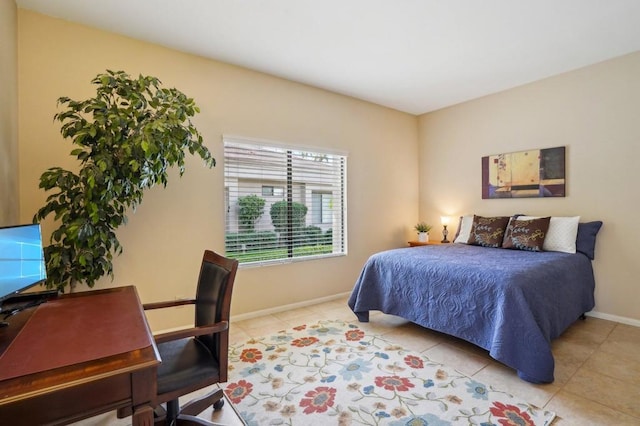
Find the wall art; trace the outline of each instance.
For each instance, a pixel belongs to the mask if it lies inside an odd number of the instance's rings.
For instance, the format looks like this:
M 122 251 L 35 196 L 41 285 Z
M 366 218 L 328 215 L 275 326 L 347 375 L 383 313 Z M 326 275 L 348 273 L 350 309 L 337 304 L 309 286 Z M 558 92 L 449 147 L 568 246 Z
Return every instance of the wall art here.
M 565 197 L 565 147 L 554 147 L 493 155 L 482 157 L 482 199 L 509 198 L 542 197 Z

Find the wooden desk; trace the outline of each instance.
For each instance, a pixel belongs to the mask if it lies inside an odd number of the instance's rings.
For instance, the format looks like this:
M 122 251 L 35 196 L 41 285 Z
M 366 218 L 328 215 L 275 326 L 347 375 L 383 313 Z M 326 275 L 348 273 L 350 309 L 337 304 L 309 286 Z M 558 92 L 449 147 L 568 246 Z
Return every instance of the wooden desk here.
M 153 425 L 153 400 L 156 394 L 156 372 L 160 359 L 134 286 L 64 295 L 8 319 L 12 323 L 0 331 L 0 423 L 18 425 L 66 424 L 123 407 L 133 407 L 132 425 Z

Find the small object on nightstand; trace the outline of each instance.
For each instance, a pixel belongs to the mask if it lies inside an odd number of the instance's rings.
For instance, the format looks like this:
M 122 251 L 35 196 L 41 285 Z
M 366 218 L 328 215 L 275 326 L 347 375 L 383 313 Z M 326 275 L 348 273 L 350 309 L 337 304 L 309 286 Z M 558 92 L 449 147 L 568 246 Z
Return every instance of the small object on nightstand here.
M 447 239 L 448 233 L 447 226 L 449 222 L 449 217 L 445 216 L 442 216 L 441 218 L 441 222 L 443 226 L 443 237 L 444 237 L 441 243 L 447 243 L 451 242 Z
M 415 225 L 414 229 L 418 232 L 418 241 L 421 242 L 428 242 L 429 240 L 429 234 L 428 234 L 432 227 L 424 222 L 420 222 Z

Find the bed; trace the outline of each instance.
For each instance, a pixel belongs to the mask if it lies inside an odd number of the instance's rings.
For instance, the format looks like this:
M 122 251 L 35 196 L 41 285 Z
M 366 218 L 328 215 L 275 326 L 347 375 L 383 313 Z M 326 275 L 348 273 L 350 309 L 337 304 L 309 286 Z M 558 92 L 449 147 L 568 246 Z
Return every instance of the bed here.
M 582 315 L 594 307 L 594 276 L 590 257 L 580 252 L 572 253 L 546 251 L 536 252 L 462 244 L 444 244 L 389 250 L 372 255 L 365 264 L 347 303 L 361 322 L 369 322 L 369 312 L 374 310 L 402 317 L 419 325 L 463 339 L 489 351 L 491 357 L 516 370 L 521 379 L 534 383 L 551 383 L 554 379 L 554 362 L 550 343 Z

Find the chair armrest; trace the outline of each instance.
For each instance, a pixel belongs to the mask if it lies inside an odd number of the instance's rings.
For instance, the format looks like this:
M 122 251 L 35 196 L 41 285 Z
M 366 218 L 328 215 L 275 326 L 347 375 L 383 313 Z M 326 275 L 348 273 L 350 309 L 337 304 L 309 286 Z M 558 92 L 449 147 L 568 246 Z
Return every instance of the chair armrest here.
M 181 300 L 168 301 L 156 302 L 146 303 L 142 305 L 144 310 L 148 310 L 164 308 L 180 306 L 191 304 L 195 304 L 195 299 L 179 299 Z
M 217 333 L 227 330 L 229 326 L 228 321 L 223 321 L 210 325 L 191 328 L 158 334 L 154 336 L 156 343 L 161 343 L 184 338 Z

